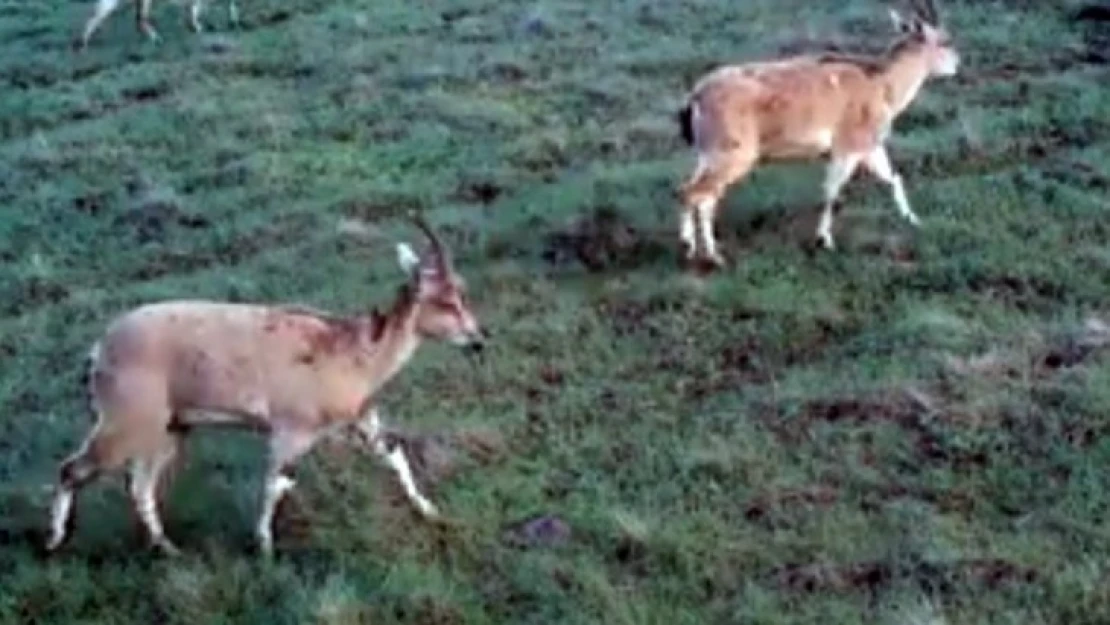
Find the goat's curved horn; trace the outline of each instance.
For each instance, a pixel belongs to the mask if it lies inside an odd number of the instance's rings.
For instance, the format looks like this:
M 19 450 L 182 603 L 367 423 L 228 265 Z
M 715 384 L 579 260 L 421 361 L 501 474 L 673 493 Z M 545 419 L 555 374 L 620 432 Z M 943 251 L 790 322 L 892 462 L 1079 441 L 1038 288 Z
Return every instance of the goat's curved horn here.
M 438 268 L 446 273 L 450 267 L 450 259 L 446 250 L 441 241 L 434 231 L 424 218 L 422 213 L 412 211 L 409 216 L 414 223 L 425 235 L 429 240 L 432 247 L 433 256 Z

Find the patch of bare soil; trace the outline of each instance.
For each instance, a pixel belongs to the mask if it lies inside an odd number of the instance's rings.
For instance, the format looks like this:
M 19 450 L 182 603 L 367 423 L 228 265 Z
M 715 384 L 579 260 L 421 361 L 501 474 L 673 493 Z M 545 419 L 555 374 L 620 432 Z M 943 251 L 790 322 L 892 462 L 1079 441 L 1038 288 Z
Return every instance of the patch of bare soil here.
M 810 429 L 820 423 L 856 425 L 871 423 L 889 423 L 901 428 L 913 441 L 916 454 L 922 462 L 945 464 L 958 470 L 977 468 L 989 465 L 991 460 L 989 453 L 982 449 L 954 447 L 946 439 L 940 426 L 945 422 L 945 415 L 940 414 L 931 397 L 916 391 L 894 392 L 865 397 L 819 399 L 806 402 L 796 418 L 786 421 L 763 419 L 764 425 L 786 443 L 796 444 L 809 438 Z
M 1081 25 L 1084 30 L 1084 41 L 1086 48 L 1083 60 L 1088 63 L 1103 64 L 1110 63 L 1110 9 L 1110 2 L 1095 2 L 1083 6 L 1076 10 L 1072 17 L 1073 21 Z
M 547 235 L 543 257 L 549 264 L 563 265 L 576 261 L 582 264 L 591 272 L 600 272 L 616 268 L 632 268 L 658 258 L 666 254 L 666 247 L 649 233 L 636 227 L 616 209 L 603 206 L 575 220 L 565 227 Z
M 752 499 L 745 508 L 745 517 L 750 521 L 763 521 L 770 518 L 785 508 L 808 507 L 824 508 L 832 505 L 838 500 L 840 493 L 838 489 L 832 486 L 824 485 L 818 485 L 802 488 L 777 490 L 765 493 Z
M 944 562 L 921 561 L 909 563 L 895 563 L 880 561 L 868 561 L 844 564 L 809 563 L 784 565 L 772 571 L 772 576 L 779 586 L 793 591 L 808 592 L 842 592 L 863 591 L 872 593 L 886 589 L 898 580 L 909 580 L 930 591 L 951 592 L 970 585 L 996 590 L 1005 586 L 1035 583 L 1041 576 L 1037 569 L 1002 559 L 967 559 Z
M 1060 371 L 1081 366 L 1110 348 L 1110 324 L 1097 317 L 1090 317 L 1080 326 L 1050 337 L 1036 336 L 1028 338 L 1030 344 L 1021 349 L 994 348 L 984 353 L 965 357 L 949 355 L 946 362 L 950 372 L 963 377 L 972 376 L 985 379 L 997 378 L 1020 379 L 1031 373 L 1036 379 L 1049 377 Z

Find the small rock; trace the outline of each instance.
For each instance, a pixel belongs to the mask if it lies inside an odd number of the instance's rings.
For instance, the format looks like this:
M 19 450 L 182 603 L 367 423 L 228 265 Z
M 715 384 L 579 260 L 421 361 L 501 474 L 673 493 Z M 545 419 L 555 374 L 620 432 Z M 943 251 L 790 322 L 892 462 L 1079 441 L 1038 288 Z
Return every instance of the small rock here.
M 522 19 L 520 23 L 520 30 L 527 34 L 540 36 L 551 35 L 551 28 L 548 18 L 538 11 L 533 11 Z
M 517 546 L 530 547 L 559 546 L 566 543 L 570 540 L 572 532 L 568 523 L 553 515 L 543 515 L 518 523 L 508 529 L 504 535 L 506 541 Z

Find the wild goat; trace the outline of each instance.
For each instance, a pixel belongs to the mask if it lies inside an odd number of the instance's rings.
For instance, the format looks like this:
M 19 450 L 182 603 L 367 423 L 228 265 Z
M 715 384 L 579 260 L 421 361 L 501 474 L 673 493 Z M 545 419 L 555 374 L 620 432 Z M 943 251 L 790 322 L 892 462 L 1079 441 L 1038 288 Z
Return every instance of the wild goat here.
M 119 6 L 122 0 L 98 0 L 97 5 L 92 15 L 86 23 L 80 43 L 80 49 L 85 49 L 94 33 L 101 25 Z M 149 18 L 151 5 L 153 0 L 134 0 L 136 8 L 137 27 L 150 41 L 157 41 L 159 37 L 157 32 L 152 25 Z M 189 18 L 189 27 L 194 32 L 199 32 L 203 30 L 200 19 L 204 6 L 205 0 L 189 0 L 190 9 Z M 236 0 L 228 0 L 229 21 L 236 27 L 239 23 L 239 14 Z
M 891 14 L 902 36 L 879 58 L 827 54 L 803 56 L 721 67 L 700 79 L 678 116 L 684 139 L 695 148 L 698 160 L 694 172 L 678 191 L 682 203 L 680 233 L 688 260 L 698 259 L 698 229 L 704 240 L 705 258 L 717 265 L 722 264 L 712 230 L 719 202 L 729 186 L 745 177 L 758 163 L 830 157 L 824 185 L 824 209 L 816 232 L 820 244 L 831 250 L 834 246 L 831 230 L 834 204 L 840 191 L 861 163 L 889 186 L 900 214 L 916 226 L 920 222 L 908 203 L 900 175 L 893 168 L 884 145 L 896 117 L 913 101 L 927 77 L 955 75 L 960 59 L 939 19 L 934 0 L 919 0 L 910 5 L 913 12 L 908 19 L 892 9 Z
M 374 401 L 378 392 L 411 358 L 422 339 L 446 340 L 471 350 L 482 350 L 486 336 L 466 302 L 464 282 L 454 270 L 446 250 L 423 219 L 416 221 L 432 245 L 422 259 L 406 244 L 397 244 L 400 265 L 410 275 L 389 311 L 344 318 L 296 307 L 239 304 L 189 300 L 142 305 L 116 319 L 92 350 L 87 384 L 97 421 L 79 450 L 61 464 L 53 507 L 48 552 L 61 547 L 71 528 L 72 509 L 77 491 L 95 477 L 130 462 L 129 489 L 135 509 L 153 545 L 172 555 L 178 550 L 165 535 L 156 507 L 155 487 L 191 427 L 220 424 L 257 429 L 268 433 L 270 456 L 257 532 L 262 553 L 272 552 L 272 520 L 276 504 L 295 483 L 285 472 L 324 435 L 347 427 L 395 472 L 409 500 L 426 519 L 438 516 L 437 508 L 418 491 L 403 448 L 383 433 Z

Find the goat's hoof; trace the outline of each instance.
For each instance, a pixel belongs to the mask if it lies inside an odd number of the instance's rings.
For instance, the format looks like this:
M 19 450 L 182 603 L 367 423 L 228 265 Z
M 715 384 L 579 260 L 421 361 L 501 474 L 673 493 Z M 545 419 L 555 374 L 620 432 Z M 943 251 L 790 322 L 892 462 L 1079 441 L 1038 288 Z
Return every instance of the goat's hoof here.
M 48 556 L 57 553 L 65 542 L 65 537 L 54 537 L 43 543 L 42 544 L 42 550 L 43 554 Z
M 816 239 L 816 245 L 818 249 L 822 249 L 828 251 L 835 251 L 835 244 L 831 235 L 825 234 L 819 234 Z
M 163 555 L 172 558 L 180 557 L 182 554 L 181 550 L 177 547 L 169 540 L 165 538 L 161 538 L 154 542 L 154 547 Z
M 425 501 L 417 502 L 417 509 L 424 520 L 431 522 L 438 522 L 442 517 L 437 507 L 429 502 Z

